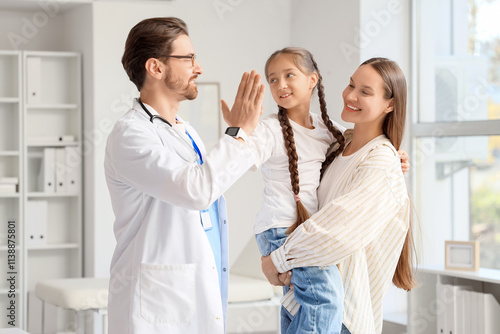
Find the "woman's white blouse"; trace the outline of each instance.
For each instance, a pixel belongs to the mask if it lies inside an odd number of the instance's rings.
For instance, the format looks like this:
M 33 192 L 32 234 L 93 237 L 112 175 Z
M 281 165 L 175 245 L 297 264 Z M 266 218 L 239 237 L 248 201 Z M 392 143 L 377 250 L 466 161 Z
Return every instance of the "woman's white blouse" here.
M 392 280 L 409 226 L 410 212 L 410 205 L 405 182 L 401 169 L 401 162 L 396 150 L 385 136 L 381 135 L 371 141 L 351 156 L 341 156 L 335 160 L 325 173 L 318 191 L 320 210 L 295 230 L 289 237 L 284 245 L 271 254 L 272 260 L 281 273 L 296 267 L 338 265 L 343 278 L 345 292 L 344 307 L 344 323 L 352 334 L 381 333 L 383 320 L 382 307 L 383 298 Z

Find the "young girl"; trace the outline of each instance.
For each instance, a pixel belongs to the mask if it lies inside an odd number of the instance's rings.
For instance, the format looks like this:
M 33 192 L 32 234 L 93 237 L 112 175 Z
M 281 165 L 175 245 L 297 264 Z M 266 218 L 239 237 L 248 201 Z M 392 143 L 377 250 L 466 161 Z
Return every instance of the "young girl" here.
M 286 48 L 273 53 L 266 63 L 265 74 L 270 86 L 272 95 L 279 108 L 279 112 L 262 121 L 251 137 L 257 152 L 257 167 L 261 166 L 262 173 L 265 185 L 262 208 L 258 214 L 254 230 L 261 254 L 266 256 L 284 243 L 288 233 L 318 210 L 317 189 L 320 179 L 320 173 L 344 147 L 343 128 L 329 119 L 327 113 L 321 74 L 311 53 L 301 48 Z M 340 333 L 342 321 L 343 289 L 340 273 L 336 265 L 328 267 L 311 267 L 294 269 L 292 279 L 294 290 L 289 292 L 289 286 L 284 287 L 284 306 L 295 297 L 301 307 L 297 306 L 289 311 L 282 307 L 281 316 L 281 333 Z M 313 91 L 317 88 L 321 115 L 309 111 Z M 326 156 L 331 147 L 331 153 Z
M 397 64 L 384 58 L 373 58 L 363 63 L 352 76 L 349 84 L 343 92 L 344 106 L 341 119 L 355 124 L 351 140 L 347 139 L 346 147 L 325 172 L 318 193 L 321 210 L 297 228 L 280 247 L 267 258 L 263 259 L 263 270 L 270 280 L 275 280 L 278 271 L 285 272 L 295 267 L 334 265 L 339 264 L 345 291 L 343 328 L 342 333 L 362 334 L 369 333 L 382 333 L 382 301 L 391 281 L 398 287 L 409 290 L 415 286 L 411 268 L 412 262 L 412 239 L 410 217 L 410 204 L 397 150 L 402 142 L 406 113 L 406 84 L 404 76 Z

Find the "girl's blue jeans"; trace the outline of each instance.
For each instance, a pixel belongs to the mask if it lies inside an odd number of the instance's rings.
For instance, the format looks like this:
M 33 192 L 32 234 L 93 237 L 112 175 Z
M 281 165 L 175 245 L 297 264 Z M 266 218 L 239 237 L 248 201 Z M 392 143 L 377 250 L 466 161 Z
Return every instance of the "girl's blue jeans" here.
M 305 267 L 293 269 L 291 282 L 294 287 L 294 296 L 300 307 L 296 315 L 292 316 L 282 305 L 281 310 L 281 334 L 299 333 L 304 334 L 316 334 L 321 333 L 336 334 L 340 334 L 342 329 L 344 292 L 341 276 L 337 266 L 330 266 L 328 267 Z M 273 251 L 283 245 L 287 237 L 286 232 L 287 228 L 273 228 L 256 235 L 256 240 L 260 251 L 263 256 L 267 256 Z M 283 286 L 283 293 L 286 294 L 289 290 L 291 286 Z

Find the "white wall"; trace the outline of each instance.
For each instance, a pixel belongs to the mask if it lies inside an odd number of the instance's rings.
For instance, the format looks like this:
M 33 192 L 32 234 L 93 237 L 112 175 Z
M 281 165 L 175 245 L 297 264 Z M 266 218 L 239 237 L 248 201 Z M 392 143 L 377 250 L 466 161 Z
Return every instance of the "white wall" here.
M 291 45 L 307 48 L 314 56 L 324 80 L 325 96 L 330 117 L 345 126 L 349 125 L 341 120 L 340 115 L 343 104 L 341 95 L 348 82 L 349 78 L 359 64 L 359 50 L 356 33 L 356 29 L 360 22 L 360 0 L 337 2 L 339 1 L 317 0 L 306 1 L 298 0 L 292 0 L 292 16 Z M 319 111 L 319 105 L 316 97 L 313 97 L 313 106 Z M 351 54 L 350 50 L 358 50 Z
M 61 51 L 65 48 L 60 42 L 60 38 L 62 34 L 61 28 L 61 16 L 55 15 L 53 17 L 49 16 L 43 8 L 36 5 L 26 8 L 22 8 L 4 9 L 0 6 L 0 31 L 3 31 L 0 35 L 0 49 L 5 50 L 32 50 L 55 51 Z

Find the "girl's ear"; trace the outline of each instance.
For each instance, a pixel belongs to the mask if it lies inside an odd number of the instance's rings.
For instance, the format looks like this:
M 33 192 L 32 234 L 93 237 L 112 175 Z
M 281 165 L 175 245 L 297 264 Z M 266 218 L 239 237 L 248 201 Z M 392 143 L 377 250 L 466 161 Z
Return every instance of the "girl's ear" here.
M 386 108 L 385 113 L 389 113 L 393 111 L 394 111 L 394 99 L 391 99 L 389 104 Z
M 316 85 L 319 79 L 318 74 L 315 72 L 313 72 L 310 77 L 310 87 L 308 88 L 313 89 Z
M 145 67 L 147 74 L 155 79 L 160 80 L 162 80 L 165 73 L 165 67 L 163 63 L 158 59 L 154 58 L 150 58 L 145 62 Z

